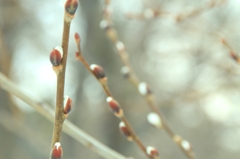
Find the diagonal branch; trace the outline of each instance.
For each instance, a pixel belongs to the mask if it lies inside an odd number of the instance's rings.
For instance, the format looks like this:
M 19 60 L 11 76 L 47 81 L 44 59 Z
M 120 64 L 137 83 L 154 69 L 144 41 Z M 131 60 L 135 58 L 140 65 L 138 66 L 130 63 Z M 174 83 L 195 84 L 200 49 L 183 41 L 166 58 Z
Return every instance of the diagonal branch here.
M 126 159 L 128 158 L 124 156 L 106 146 L 95 139 L 83 131 L 75 125 L 66 119 L 63 128 L 63 132 L 64 132 L 70 136 L 83 145 L 99 155 L 100 156 L 106 159 Z M 49 121 L 54 122 L 54 111 L 51 106 L 48 105 L 37 101 L 30 97 L 18 88 L 18 86 L 11 81 L 5 76 L 0 72 L 0 84 L 1 88 L 10 93 L 14 95 L 31 106 L 32 107 L 40 114 L 49 120 Z

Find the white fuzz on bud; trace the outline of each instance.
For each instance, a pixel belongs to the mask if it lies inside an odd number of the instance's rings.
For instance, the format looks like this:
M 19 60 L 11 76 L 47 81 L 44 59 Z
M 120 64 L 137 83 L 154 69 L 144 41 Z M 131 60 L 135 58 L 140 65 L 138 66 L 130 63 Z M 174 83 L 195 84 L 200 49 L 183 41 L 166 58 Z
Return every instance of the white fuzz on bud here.
M 146 95 L 151 93 L 150 89 L 149 89 L 147 84 L 145 82 L 141 82 L 138 87 L 138 89 L 141 95 Z
M 116 47 L 119 52 L 123 52 L 125 49 L 125 48 L 124 44 L 120 41 L 119 40 L 116 44 Z
M 147 119 L 149 123 L 157 128 L 162 128 L 162 122 L 158 114 L 151 112 L 153 113 L 149 113 L 147 117 Z
M 191 150 L 191 146 L 190 143 L 186 140 L 182 140 L 181 142 L 181 146 L 182 146 L 184 150 L 188 151 Z

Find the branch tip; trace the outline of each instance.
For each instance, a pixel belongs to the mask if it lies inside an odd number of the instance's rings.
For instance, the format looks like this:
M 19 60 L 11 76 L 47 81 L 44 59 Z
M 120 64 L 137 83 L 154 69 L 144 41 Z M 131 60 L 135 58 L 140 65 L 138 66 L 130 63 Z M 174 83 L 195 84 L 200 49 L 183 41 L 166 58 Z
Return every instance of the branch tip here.
M 67 0 L 65 4 L 65 21 L 68 22 L 72 22 L 70 21 L 74 18 L 76 10 L 77 10 L 78 6 L 78 0 Z
M 130 76 L 130 70 L 128 66 L 125 66 L 121 68 L 121 72 L 124 78 L 129 78 Z
M 77 44 L 79 44 L 81 39 L 80 40 L 80 35 L 76 32 L 74 35 L 75 40 Z
M 51 154 L 51 159 L 61 159 L 61 158 L 63 154 L 63 150 L 61 146 L 60 142 L 56 142 L 53 147 Z

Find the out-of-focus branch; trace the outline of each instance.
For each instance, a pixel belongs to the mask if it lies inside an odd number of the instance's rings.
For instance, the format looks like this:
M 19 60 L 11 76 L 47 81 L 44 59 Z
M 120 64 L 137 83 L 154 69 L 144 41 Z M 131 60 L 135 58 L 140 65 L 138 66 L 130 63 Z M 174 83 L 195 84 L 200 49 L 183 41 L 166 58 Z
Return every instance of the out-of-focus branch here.
M 228 47 L 229 53 L 229 54 L 232 58 L 234 60 L 239 64 L 240 64 L 240 58 L 236 53 L 232 47 L 225 38 L 221 38 L 221 42 L 227 49 Z
M 90 136 L 72 123 L 66 119 L 64 124 L 63 127 L 63 132 L 64 132 L 73 138 L 77 141 L 85 146 L 102 157 L 106 159 L 126 159 L 128 158 L 124 156 L 111 149 Z M 1 73 L 0 74 L 0 84 L 1 88 L 10 93 L 14 95 L 31 106 L 32 107 L 40 114 L 49 120 L 49 121 L 54 122 L 54 110 L 48 105 L 37 101 L 30 97 L 19 89 L 17 85 L 12 82 L 6 77 Z
M 104 14 L 104 19 L 101 21 L 100 26 L 105 32 L 110 41 L 112 42 L 116 49 L 118 54 L 120 57 L 124 66 L 122 70 L 123 75 L 130 81 L 144 98 L 148 104 L 148 105 L 157 118 L 154 118 L 154 121 L 157 120 L 158 124 L 157 128 L 161 129 L 161 128 L 165 130 L 165 131 L 179 147 L 186 156 L 190 159 L 196 159 L 195 155 L 193 151 L 189 142 L 183 139 L 182 138 L 181 136 L 177 135 L 169 125 L 167 121 L 162 113 L 158 108 L 155 96 L 152 92 L 148 85 L 144 82 L 140 82 L 140 81 L 135 72 L 129 60 L 129 55 L 123 43 L 119 40 L 118 35 L 116 30 L 113 26 L 112 24 L 111 15 L 110 0 L 106 1 L 105 0 L 105 4 L 103 12 Z

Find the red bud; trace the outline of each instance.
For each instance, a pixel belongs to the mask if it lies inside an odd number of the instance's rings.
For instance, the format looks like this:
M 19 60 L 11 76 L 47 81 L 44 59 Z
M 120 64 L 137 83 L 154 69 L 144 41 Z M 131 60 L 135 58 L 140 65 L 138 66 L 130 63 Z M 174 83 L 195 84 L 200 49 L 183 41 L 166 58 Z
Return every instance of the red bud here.
M 132 141 L 132 137 L 131 133 L 127 128 L 124 122 L 122 120 L 119 125 L 119 128 L 124 135 L 126 136 L 129 141 Z
M 114 115 L 120 118 L 121 117 L 123 117 L 123 111 L 120 107 L 119 103 L 111 97 L 107 97 L 106 101 L 107 101 L 111 109 L 114 113 Z
M 54 145 L 53 150 L 52 148 L 51 159 L 61 159 L 61 158 L 63 154 L 63 150 L 61 146 L 60 142 L 56 142 Z
M 96 77 L 96 78 L 100 79 L 105 78 L 105 73 L 102 67 L 95 64 L 92 64 L 90 67 L 90 68 Z
M 148 146 L 146 149 L 147 154 L 152 157 L 152 158 L 160 156 L 159 155 L 157 149 L 151 146 Z
M 67 96 L 65 96 L 64 99 L 64 113 L 67 114 L 71 111 L 72 106 L 72 102 L 71 98 L 70 98 Z
M 50 62 L 51 62 L 53 66 L 59 66 L 61 64 L 62 56 L 63 53 L 61 52 L 63 52 L 62 47 L 58 46 L 56 47 L 51 51 L 50 56 Z
M 78 33 L 76 32 L 74 35 L 74 36 L 76 43 L 80 43 L 80 37 Z
M 67 0 L 65 4 L 65 10 L 69 15 L 70 18 L 73 18 L 78 7 L 78 0 Z

